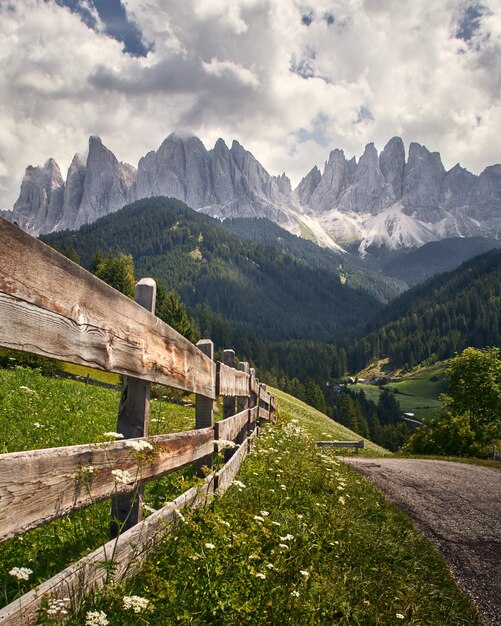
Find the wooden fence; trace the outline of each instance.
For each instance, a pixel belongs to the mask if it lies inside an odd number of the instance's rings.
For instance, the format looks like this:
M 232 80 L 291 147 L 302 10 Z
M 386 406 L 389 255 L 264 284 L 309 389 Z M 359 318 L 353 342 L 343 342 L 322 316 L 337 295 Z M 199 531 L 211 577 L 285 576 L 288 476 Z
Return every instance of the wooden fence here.
M 135 302 L 116 291 L 90 273 L 0 217 L 0 345 L 119 374 L 125 375 L 116 428 L 125 439 L 105 444 L 88 444 L 0 455 L 0 542 L 107 498 L 112 498 L 111 541 L 0 610 L 0 624 L 35 625 L 38 611 L 48 600 L 70 598 L 72 610 L 78 607 L 90 590 L 135 573 L 147 552 L 176 525 L 180 508 L 204 506 L 214 493 L 224 493 L 233 480 L 258 431 L 259 419 L 273 419 L 276 403 L 246 363 L 237 363 L 233 350 L 225 350 L 222 364 L 214 362 L 212 341 L 203 339 L 195 346 L 154 315 L 156 287 L 152 279 L 143 279 L 136 285 Z M 225 450 L 225 465 L 203 479 L 202 486 L 189 490 L 143 521 L 140 503 L 144 483 L 195 462 L 201 476 L 201 466 L 212 467 L 213 455 L 226 445 L 224 441 L 236 442 L 237 448 Z M 148 437 L 151 382 L 167 385 L 196 394 L 194 431 Z M 223 396 L 223 420 L 214 424 L 213 409 L 216 398 Z

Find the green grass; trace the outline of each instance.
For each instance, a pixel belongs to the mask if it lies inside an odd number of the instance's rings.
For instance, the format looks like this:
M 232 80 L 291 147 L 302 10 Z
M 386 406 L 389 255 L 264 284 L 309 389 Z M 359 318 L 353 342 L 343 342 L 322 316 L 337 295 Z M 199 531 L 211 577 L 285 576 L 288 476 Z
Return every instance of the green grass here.
M 70 363 L 61 363 L 61 369 L 69 373 L 85 378 L 88 376 L 92 379 L 114 385 L 120 385 L 120 375 L 95 369 Z
M 0 371 L 0 449 L 2 453 L 108 441 L 103 433 L 116 430 L 119 392 L 63 379 L 45 377 L 37 370 L 18 368 Z M 66 516 L 47 525 L 0 544 L 0 582 L 3 588 L 0 598 L 0 605 L 6 604 L 17 596 L 20 591 L 25 591 L 53 575 L 74 561 L 107 541 L 110 516 L 110 504 L 106 501 L 82 511 Z M 194 408 L 169 404 L 161 400 L 153 400 L 151 404 L 150 434 L 177 432 L 194 428 Z M 147 495 L 151 504 L 162 503 L 177 487 L 177 494 L 181 493 L 182 473 L 177 473 L 151 483 Z M 29 581 L 20 586 L 6 573 L 15 566 L 28 567 L 34 571 Z
M 438 396 L 447 390 L 442 376 L 446 365 L 440 364 L 435 366 L 422 369 L 406 375 L 402 381 L 389 383 L 380 387 L 375 385 L 365 384 L 350 385 L 349 389 L 356 391 L 363 390 L 369 399 L 378 402 L 381 388 L 388 388 L 395 392 L 403 413 L 409 412 L 415 414 L 416 419 L 426 419 L 437 417 L 441 404 Z
M 280 417 L 277 425 L 265 427 L 238 475 L 238 480 L 223 498 L 216 499 L 202 511 L 186 513 L 185 520 L 146 563 L 140 575 L 124 584 L 112 587 L 90 599 L 87 605 L 70 623 L 83 626 L 88 611 L 103 611 L 111 626 L 180 624 L 185 625 L 267 625 L 286 626 L 407 624 L 436 626 L 457 625 L 480 626 L 480 621 L 470 603 L 458 590 L 438 552 L 378 490 L 350 468 L 339 462 L 332 450 L 316 448 L 312 443 L 317 437 L 352 438 L 353 434 L 302 403 L 279 392 L 271 391 L 277 395 Z M 124 607 L 123 597 L 136 595 L 148 601 L 148 608 L 136 615 Z
M 146 563 L 139 577 L 90 598 L 86 607 L 69 622 L 85 625 L 87 611 L 104 611 L 111 626 L 183 624 L 187 625 L 359 625 L 408 623 L 418 625 L 481 625 L 473 609 L 454 585 L 440 556 L 413 526 L 376 488 L 337 460 L 335 450 L 314 447 L 316 439 L 356 439 L 360 437 L 301 402 L 273 389 L 281 412 L 278 425 L 265 427 L 238 475 L 238 483 L 202 511 L 186 513 L 186 520 Z M 4 435 L 4 449 L 9 451 L 103 440 L 103 432 L 115 429 L 119 393 L 71 381 L 45 378 L 35 371 L 20 368 L 0 371 L 0 426 Z M 0 558 L 4 603 L 51 576 L 108 539 L 109 505 L 106 501 L 0 545 Z M 152 405 L 152 424 L 157 432 L 172 432 L 193 427 L 193 409 L 155 401 Z M 162 485 L 162 498 L 156 503 L 154 490 L 147 496 L 149 504 L 156 504 L 185 488 L 186 474 L 178 473 Z M 145 596 L 150 606 L 138 615 L 123 607 L 123 595 Z M 30 580 L 18 586 L 8 573 L 15 566 L 33 569 Z M 364 454 L 381 454 L 386 451 L 369 443 Z M 56 623 L 42 617 L 41 624 Z
M 312 439 L 316 441 L 360 441 L 363 437 L 331 419 L 324 414 L 301 401 L 279 390 L 270 388 L 269 392 L 277 398 L 281 411 L 288 415 L 294 415 L 301 421 L 301 425 Z M 380 446 L 364 438 L 364 448 L 359 452 L 365 456 L 379 456 L 390 455 L 391 453 Z M 333 454 L 344 455 L 356 454 L 356 450 L 348 448 L 332 448 Z

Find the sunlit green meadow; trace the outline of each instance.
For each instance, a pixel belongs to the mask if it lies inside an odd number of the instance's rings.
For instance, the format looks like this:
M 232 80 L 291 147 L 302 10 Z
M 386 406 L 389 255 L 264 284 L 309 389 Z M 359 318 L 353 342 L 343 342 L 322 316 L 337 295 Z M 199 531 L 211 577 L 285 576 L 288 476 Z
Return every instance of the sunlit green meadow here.
M 293 398 L 272 390 L 278 400 L 280 415 L 278 424 L 265 426 L 231 489 L 198 512 L 181 512 L 185 520 L 144 565 L 140 576 L 90 597 L 85 607 L 70 620 L 70 624 L 124 626 L 140 624 L 227 625 L 278 625 L 350 624 L 481 625 L 473 609 L 454 585 L 440 556 L 402 514 L 390 505 L 380 492 L 340 461 L 335 450 L 314 447 L 315 439 L 357 440 L 358 436 Z M 78 383 L 47 378 L 29 370 L 0 371 L 0 417 L 5 451 L 106 440 L 103 433 L 115 429 L 119 393 Z M 105 502 L 1 545 L 0 560 L 4 581 L 4 602 L 60 570 L 107 539 L 109 520 L 109 504 Z M 194 427 L 193 408 L 167 404 L 160 399 L 152 402 L 152 426 L 162 433 Z M 7 573 L 15 566 L 33 569 L 28 581 L 17 582 Z M 163 496 L 186 487 L 186 474 L 172 477 Z M 63 616 L 56 612 L 39 616 L 42 624 L 57 624 Z M 381 454 L 381 448 L 368 443 L 363 454 Z M 155 507 L 163 503 L 150 492 L 148 503 Z

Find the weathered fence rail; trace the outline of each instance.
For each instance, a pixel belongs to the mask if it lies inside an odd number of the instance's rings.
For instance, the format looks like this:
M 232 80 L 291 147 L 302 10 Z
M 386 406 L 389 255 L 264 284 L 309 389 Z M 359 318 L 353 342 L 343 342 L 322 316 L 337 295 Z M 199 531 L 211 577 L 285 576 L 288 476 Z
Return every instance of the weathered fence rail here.
M 150 278 L 138 282 L 134 302 L 6 220 L 0 217 L 0 345 L 124 375 L 125 379 L 118 414 L 117 429 L 126 439 L 105 444 L 91 444 L 0 454 L 0 541 L 4 541 L 72 512 L 111 497 L 116 535 L 111 541 L 7 606 L 0 610 L 0 624 L 34 625 L 42 603 L 50 599 L 70 597 L 73 610 L 92 589 L 136 571 L 142 558 L 177 522 L 177 509 L 201 507 L 217 491 L 221 494 L 229 487 L 249 449 L 260 419 L 273 419 L 275 400 L 258 381 L 247 363 L 237 363 L 233 351 L 225 350 L 223 363 L 214 363 L 212 342 L 204 339 L 195 346 L 154 315 L 156 286 Z M 144 483 L 190 464 L 212 466 L 213 455 L 225 448 L 228 442 L 235 442 L 236 450 L 225 450 L 225 465 L 205 478 L 201 487 L 191 489 L 146 519 L 141 519 L 140 497 Z M 153 382 L 196 393 L 195 430 L 148 437 L 150 386 Z M 214 423 L 214 400 L 224 397 L 224 420 Z

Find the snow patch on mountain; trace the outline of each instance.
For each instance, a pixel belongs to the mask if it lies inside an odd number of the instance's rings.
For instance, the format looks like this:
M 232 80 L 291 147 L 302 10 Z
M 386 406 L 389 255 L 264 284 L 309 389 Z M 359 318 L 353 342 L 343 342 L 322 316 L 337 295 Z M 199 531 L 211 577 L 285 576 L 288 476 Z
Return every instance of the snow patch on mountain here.
M 364 223 L 365 235 L 359 246 L 359 253 L 364 254 L 371 245 L 384 246 L 390 249 L 396 249 L 402 247 L 418 247 L 426 243 L 440 238 L 429 225 L 412 216 L 408 215 L 403 211 L 404 207 L 401 203 L 397 203 L 392 206 L 368 218 Z

